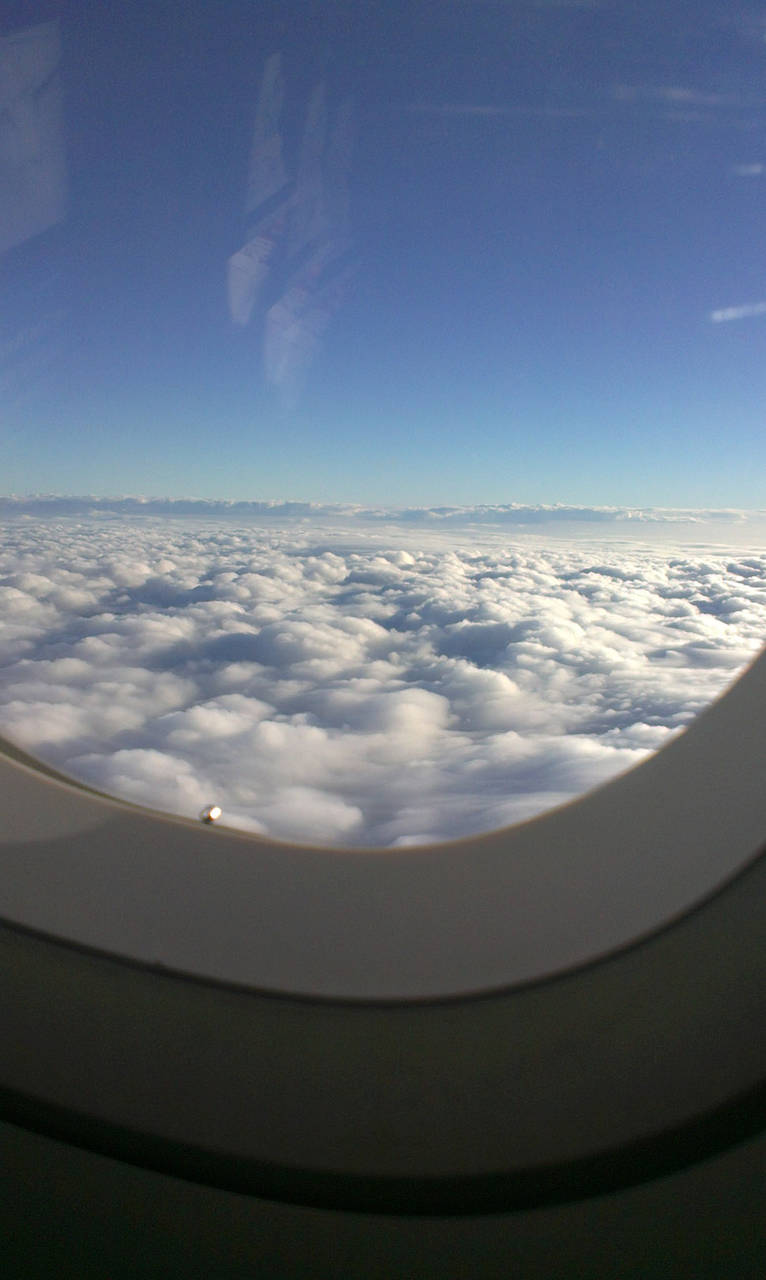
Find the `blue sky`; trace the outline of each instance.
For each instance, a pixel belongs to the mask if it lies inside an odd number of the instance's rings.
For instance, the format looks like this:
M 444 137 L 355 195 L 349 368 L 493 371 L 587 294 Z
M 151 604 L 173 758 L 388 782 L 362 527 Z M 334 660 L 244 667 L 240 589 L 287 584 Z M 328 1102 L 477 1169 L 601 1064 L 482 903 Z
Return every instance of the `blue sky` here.
M 90 3 L 13 4 L 4 29 L 4 142 L 0 193 L 9 209 L 35 149 L 67 170 L 45 227 L 16 234 L 0 259 L 0 382 L 5 492 L 130 493 L 412 504 L 504 502 L 763 507 L 766 280 L 763 201 L 766 178 L 766 7 L 726 3 L 666 4 L 476 0 L 374 4 L 336 0 Z M 286 185 L 247 211 L 248 167 L 261 80 L 275 54 L 285 90 L 276 118 Z M 292 198 L 283 236 L 276 236 L 268 278 L 245 323 L 236 323 L 227 299 L 227 263 L 257 235 L 274 204 Z M 39 114 L 46 74 L 32 57 L 26 91 L 9 76 L 9 36 L 58 19 L 63 107 Z M 326 203 L 347 194 L 348 218 L 328 213 L 296 250 L 295 220 L 319 193 Z M 327 124 L 313 131 L 319 179 L 299 163 L 309 103 L 322 84 Z M 329 158 L 343 109 L 357 139 L 344 167 Z M 286 304 L 290 322 L 268 356 L 268 325 Z

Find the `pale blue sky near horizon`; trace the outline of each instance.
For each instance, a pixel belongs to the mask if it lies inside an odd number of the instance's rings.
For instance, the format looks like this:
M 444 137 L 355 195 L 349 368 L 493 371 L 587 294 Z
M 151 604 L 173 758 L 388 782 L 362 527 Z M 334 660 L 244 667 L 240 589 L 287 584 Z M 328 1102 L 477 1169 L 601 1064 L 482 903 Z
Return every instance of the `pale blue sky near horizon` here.
M 381 6 L 346 0 L 227 0 L 227 4 L 34 0 L 10 5 L 0 58 L 0 193 L 8 208 L 23 184 L 39 192 L 45 162 L 66 170 L 45 227 L 7 234 L 0 260 L 0 404 L 4 491 L 289 499 L 393 505 L 508 503 L 760 508 L 764 506 L 766 346 L 766 6 L 713 1 L 636 5 L 623 0 L 410 0 Z M 260 151 L 279 145 L 284 183 L 263 182 L 247 212 L 248 166 L 264 73 L 277 54 L 284 92 Z M 245 321 L 237 321 L 226 292 L 229 260 L 258 234 L 272 241 L 269 276 Z M 10 42 L 34 25 L 54 23 L 56 39 L 14 79 Z M 326 125 L 305 126 L 322 84 Z M 356 142 L 337 161 L 344 109 Z M 292 218 L 313 205 L 316 217 L 302 239 Z M 267 219 L 282 199 L 288 212 L 276 232 Z M 44 103 L 57 76 L 64 104 Z M 341 186 L 348 216 L 335 207 Z

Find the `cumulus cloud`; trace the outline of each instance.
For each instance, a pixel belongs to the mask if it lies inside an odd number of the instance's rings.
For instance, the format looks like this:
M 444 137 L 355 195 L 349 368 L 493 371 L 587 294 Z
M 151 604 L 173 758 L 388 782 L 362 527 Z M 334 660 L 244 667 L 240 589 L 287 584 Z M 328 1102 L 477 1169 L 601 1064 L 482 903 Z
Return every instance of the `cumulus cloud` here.
M 714 323 L 728 322 L 766 314 L 766 301 L 761 301 L 756 303 L 746 304 L 713 310 L 709 316 L 710 321 Z
M 676 532 L 702 527 L 691 519 L 595 519 L 578 539 L 562 533 L 573 525 L 503 520 L 510 508 L 473 508 L 474 522 L 452 523 L 452 507 L 395 522 L 322 507 L 319 515 L 218 513 L 167 516 L 143 504 L 144 513 L 93 503 L 86 513 L 30 516 L 23 506 L 5 520 L 0 555 L 0 729 L 19 744 L 93 785 L 141 803 L 195 816 L 210 802 L 222 805 L 225 823 L 278 837 L 308 842 L 396 846 L 452 837 L 519 821 L 605 781 L 663 744 L 724 688 L 762 644 L 766 627 L 766 539 L 747 544 L 748 519 L 740 514 L 746 540 L 734 548 L 723 541 L 680 543 Z M 485 512 L 501 513 L 491 527 Z
M 732 172 L 735 176 L 742 177 L 758 177 L 763 175 L 766 170 L 765 164 L 758 162 L 753 163 L 737 164 L 732 167 Z

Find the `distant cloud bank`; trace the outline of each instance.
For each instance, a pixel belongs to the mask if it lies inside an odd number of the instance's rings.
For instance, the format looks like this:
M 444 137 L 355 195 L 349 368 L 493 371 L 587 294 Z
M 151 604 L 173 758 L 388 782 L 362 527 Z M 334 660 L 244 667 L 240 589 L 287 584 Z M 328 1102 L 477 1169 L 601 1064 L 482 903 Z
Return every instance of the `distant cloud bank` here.
M 454 837 L 522 820 L 599 784 L 663 744 L 719 693 L 758 650 L 766 635 L 766 541 L 751 547 L 646 542 L 647 522 L 629 536 L 611 508 L 594 517 L 602 531 L 579 542 L 505 524 L 535 522 L 539 511 L 583 512 L 580 508 L 470 508 L 477 526 L 492 516 L 501 528 L 452 526 L 455 508 L 428 509 L 394 526 L 356 510 L 273 503 L 267 511 L 301 518 L 282 525 L 245 505 L 85 500 L 78 509 L 53 498 L 5 502 L 13 516 L 0 529 L 0 731 L 64 770 L 125 798 L 194 817 L 209 803 L 222 805 L 225 823 L 289 840 L 386 847 Z M 185 515 L 183 521 L 137 519 L 169 512 Z
M 759 511 L 729 508 L 686 509 L 682 508 L 644 508 L 620 506 L 582 506 L 562 504 L 492 504 L 395 507 L 379 507 L 351 504 L 285 500 L 240 501 L 197 498 L 67 496 L 36 495 L 0 497 L 0 518 L 19 516 L 136 516 L 223 517 L 240 519 L 311 520 L 340 519 L 355 522 L 392 522 L 402 524 L 450 525 L 493 524 L 539 525 L 572 522 L 603 524 L 695 524 L 713 521 L 744 523 L 766 517 L 766 509 Z M 720 318 L 736 318 L 713 312 Z

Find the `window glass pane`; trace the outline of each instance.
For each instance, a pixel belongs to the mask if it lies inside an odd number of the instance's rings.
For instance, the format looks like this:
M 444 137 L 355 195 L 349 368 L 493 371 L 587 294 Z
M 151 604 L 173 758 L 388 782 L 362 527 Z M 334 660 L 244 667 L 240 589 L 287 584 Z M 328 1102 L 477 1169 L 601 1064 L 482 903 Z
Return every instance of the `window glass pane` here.
M 602 0 L 264 0 L 41 3 L 12 5 L 0 34 L 0 385 L 3 446 L 0 651 L 0 731 L 64 769 L 129 799 L 192 815 L 217 802 L 227 823 L 290 839 L 383 846 L 458 836 L 520 820 L 589 789 L 661 746 L 725 687 L 763 642 L 766 608 L 764 184 L 766 180 L 766 8 L 718 2 L 647 4 Z

